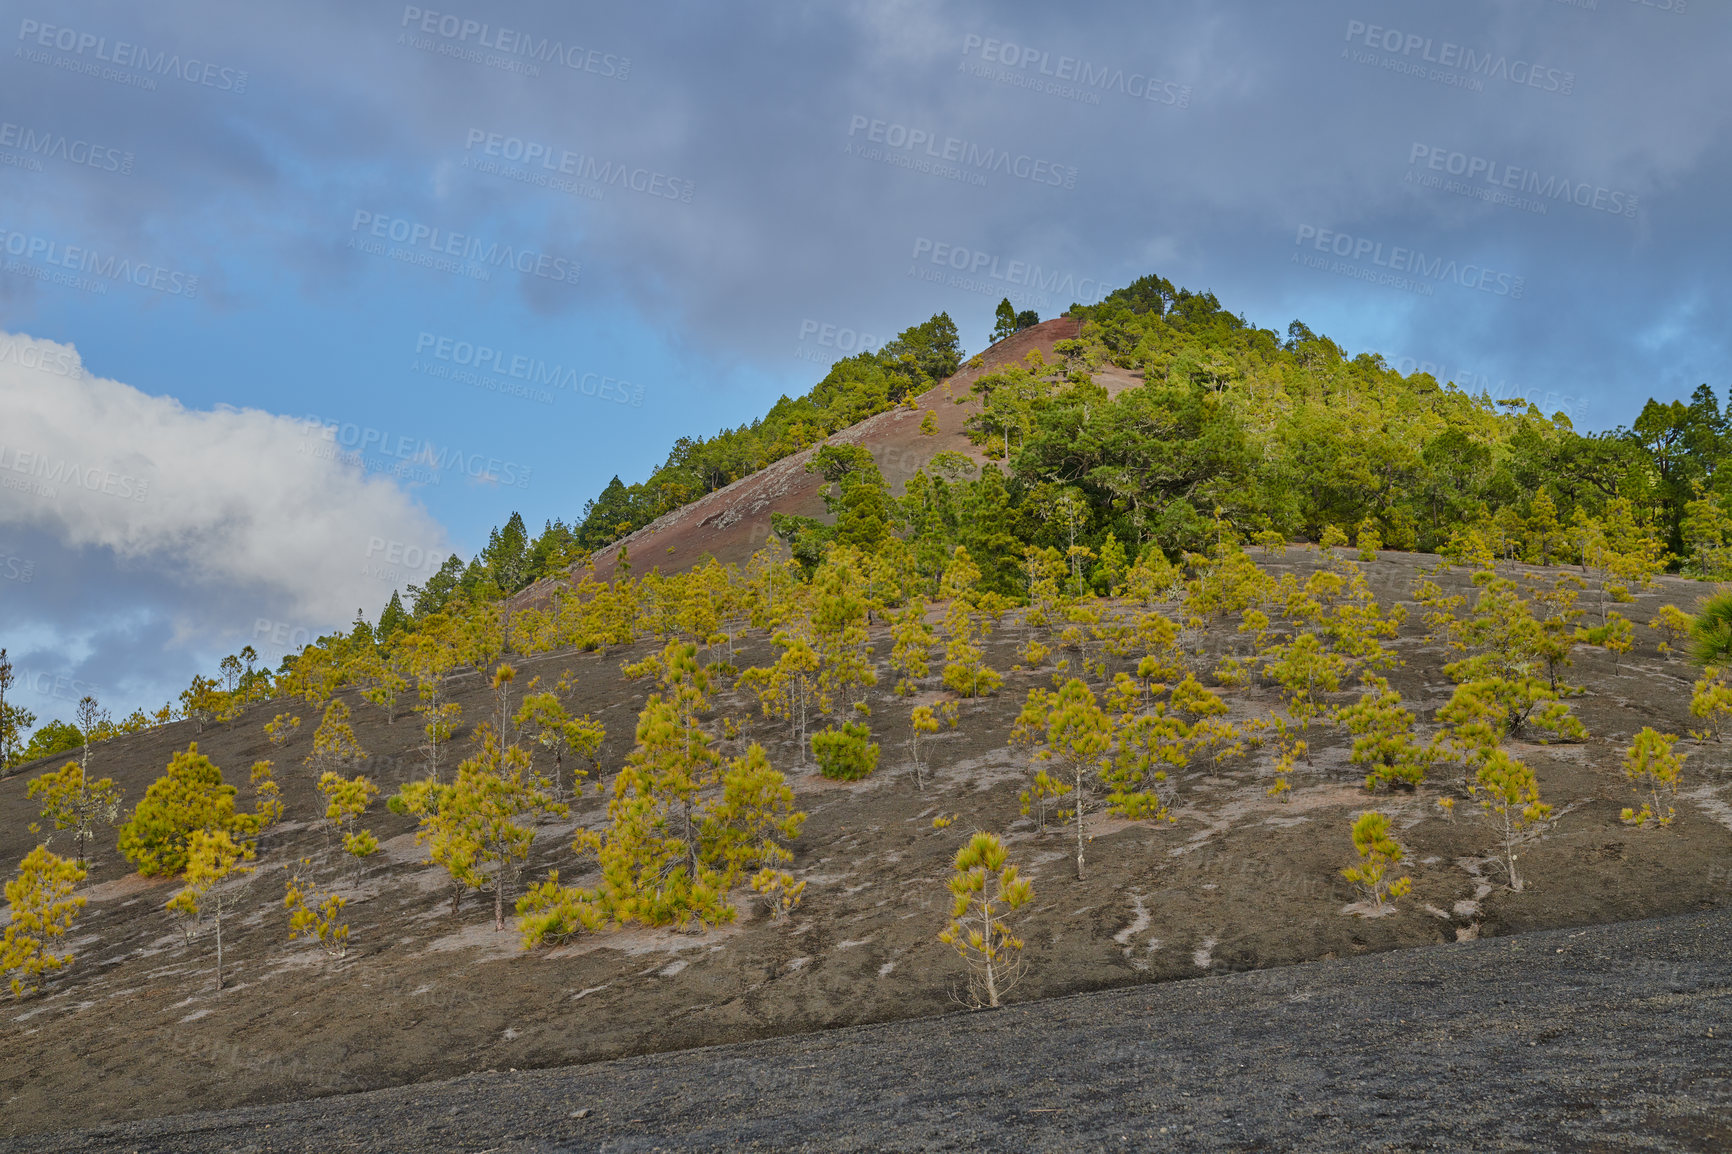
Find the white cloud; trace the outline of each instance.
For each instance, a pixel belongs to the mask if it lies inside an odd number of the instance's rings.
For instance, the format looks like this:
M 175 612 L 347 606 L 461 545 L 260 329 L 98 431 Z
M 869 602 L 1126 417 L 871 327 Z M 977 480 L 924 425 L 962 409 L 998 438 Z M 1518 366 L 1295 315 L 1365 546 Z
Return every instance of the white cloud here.
M 299 420 L 250 409 L 198 410 L 86 372 L 74 346 L 0 332 L 0 530 L 31 563 L 29 579 L 8 582 L 4 618 L 10 629 L 50 622 L 58 643 L 32 645 L 37 660 L 76 664 L 84 654 L 134 638 L 141 649 L 121 660 L 129 681 L 162 657 L 163 629 L 189 661 L 232 650 L 259 633 L 259 621 L 286 622 L 299 636 L 347 623 L 358 606 L 374 615 L 395 587 L 424 579 L 449 551 L 445 531 L 398 483 L 339 453 L 330 433 Z

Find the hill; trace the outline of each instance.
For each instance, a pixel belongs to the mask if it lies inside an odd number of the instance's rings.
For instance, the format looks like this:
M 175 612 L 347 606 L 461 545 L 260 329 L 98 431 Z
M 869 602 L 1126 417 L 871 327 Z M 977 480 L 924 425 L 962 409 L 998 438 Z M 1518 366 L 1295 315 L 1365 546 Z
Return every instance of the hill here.
M 467 566 L 453 558 L 434 584 L 265 671 L 238 654 L 158 716 L 93 727 L 90 769 L 123 787 L 133 842 L 175 846 L 222 831 L 257 845 L 253 871 L 212 891 L 230 902 L 219 992 L 211 918 L 177 924 L 164 907 L 183 881 L 135 872 L 103 825 L 64 971 L 19 1003 L 0 1045 L 0 1088 L 11 1133 L 396 1085 L 484 1068 L 553 1066 L 942 1012 L 984 994 L 941 933 L 956 855 L 976 832 L 995 835 L 1035 895 L 1016 915 L 1023 999 L 1706 908 L 1723 903 L 1732 825 L 1720 736 L 1732 730 L 1732 602 L 1700 582 L 1732 574 L 1732 429 L 1706 386 L 1686 405 L 1648 402 L 1630 428 L 1596 434 L 1347 352 L 1295 321 L 1284 338 L 1156 277 L 1014 336 L 965 366 L 942 314 L 877 352 L 839 362 L 811 393 L 706 441 L 683 439 L 646 481 L 610 484 L 577 525 L 530 538 L 516 515 Z M 270 830 L 226 813 L 218 785 L 158 777 L 195 739 L 250 809 L 270 804 L 247 770 L 271 759 L 286 811 Z M 43 840 L 41 805 L 26 790 L 66 754 L 0 778 L 0 855 L 19 862 Z M 289 938 L 288 881 L 298 878 L 348 926 L 343 957 Z M 366 792 L 380 789 L 356 839 L 330 827 L 327 791 Z M 268 741 L 266 723 L 293 713 L 305 724 Z M 563 575 L 574 543 L 599 561 Z M 162 821 L 134 809 L 154 787 Z M 560 797 L 580 767 L 589 787 Z
M 722 563 L 743 563 L 767 542 L 773 513 L 821 518 L 827 511 L 821 495 L 827 484 L 822 475 L 806 469 L 820 446 L 815 445 L 776 462 L 770 467 L 691 502 L 595 553 L 597 577 L 608 579 L 622 547 L 646 566 L 654 565 L 669 573 L 685 571 L 707 554 Z M 970 411 L 955 401 L 969 399 L 969 389 L 981 376 L 1020 363 L 1035 350 L 1055 361 L 1054 343 L 1078 336 L 1081 323 L 1067 316 L 1041 323 L 999 341 L 943 382 L 911 398 L 913 403 L 876 414 L 825 439 L 821 444 L 855 444 L 868 452 L 895 493 L 942 452 L 958 452 L 982 464 L 986 458 L 970 439 L 966 425 Z M 1128 373 L 1101 374 L 1115 393 L 1133 382 Z M 935 433 L 922 433 L 920 426 L 926 412 L 934 414 Z

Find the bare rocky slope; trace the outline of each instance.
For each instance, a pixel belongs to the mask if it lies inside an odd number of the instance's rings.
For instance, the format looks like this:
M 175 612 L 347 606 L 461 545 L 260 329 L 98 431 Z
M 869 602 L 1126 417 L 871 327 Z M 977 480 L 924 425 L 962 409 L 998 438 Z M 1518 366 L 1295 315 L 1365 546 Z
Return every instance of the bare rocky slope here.
M 176 884 L 137 876 L 103 838 L 71 941 L 76 965 L 0 1018 L 0 1132 L 31 1148 L 31 1135 L 167 1115 L 407 1086 L 484 1070 L 550 1068 L 954 1011 L 961 966 L 936 936 L 946 920 L 948 863 L 971 829 L 998 831 L 1035 886 L 1036 900 L 1018 924 L 1029 964 L 1016 1001 L 1126 986 L 1133 1007 L 1154 982 L 1437 945 L 1440 971 L 1482 955 L 1460 948 L 1482 938 L 1706 910 L 1725 903 L 1732 859 L 1732 786 L 1722 745 L 1691 743 L 1674 826 L 1633 830 L 1617 814 L 1635 800 L 1619 762 L 1641 725 L 1685 733 L 1693 669 L 1655 654 L 1656 635 L 1638 627 L 1638 652 L 1615 664 L 1603 650 L 1579 647 L 1569 678 L 1587 689 L 1571 703 L 1591 734 L 1585 743 L 1511 746 L 1533 768 L 1558 820 L 1522 857 L 1527 888 L 1511 893 L 1491 856 L 1495 838 L 1454 776 L 1442 770 L 1416 792 L 1366 794 L 1337 726 L 1313 731 L 1314 764 L 1297 772 L 1290 801 L 1268 797 L 1273 752 L 1265 748 L 1180 775 L 1174 826 L 1089 817 L 1089 877 L 1075 879 L 1069 831 L 1040 831 L 1017 803 L 1029 764 L 1006 740 L 1027 689 L 1050 683 L 1051 670 L 1012 671 L 1021 630 L 1010 618 L 990 640 L 988 662 L 1008 675 L 1000 695 L 961 704 L 960 725 L 932 740 L 930 779 L 917 789 L 906 749 L 908 701 L 891 695 L 887 676 L 868 698 L 883 754 L 877 773 L 857 783 L 828 782 L 805 765 L 787 731 L 731 690 L 715 697 L 715 715 L 735 716 L 789 776 L 808 818 L 790 867 L 808 888 L 792 920 L 772 922 L 742 888 L 738 923 L 699 934 L 636 928 L 581 936 L 556 949 L 522 953 L 512 931 L 494 932 L 490 901 L 470 895 L 454 917 L 444 874 L 415 842 L 412 821 L 376 806 L 366 819 L 386 848 L 359 880 L 345 877 L 324 831 L 307 757 L 317 713 L 300 702 L 271 702 L 199 735 L 189 721 L 98 746 L 91 769 L 119 781 L 131 801 L 193 739 L 242 787 L 254 758 L 276 757 L 289 819 L 262 843 L 249 901 L 227 928 L 229 989 L 214 990 L 209 931 L 187 944 L 162 908 Z M 624 651 L 549 654 L 519 662 L 521 680 L 571 673 L 570 706 L 607 724 L 601 780 L 612 781 L 650 686 L 621 679 L 619 665 L 652 649 L 648 643 Z M 1390 815 L 1408 854 L 1415 890 L 1386 917 L 1361 917 L 1340 868 L 1351 863 L 1350 819 L 1372 804 Z M 301 858 L 348 897 L 353 949 L 339 962 L 287 937 L 282 883 Z M 387 792 L 422 772 L 415 723 L 348 696 L 372 775 Z M 1393 644 L 1405 661 L 1390 680 L 1425 722 L 1448 696 L 1443 654 L 1410 623 Z M 593 867 L 570 852 L 572 829 L 605 821 L 605 796 L 591 788 L 566 819 L 540 826 L 526 881 L 553 869 L 581 884 Z M 38 840 L 24 788 L 39 766 L 0 782 L 0 860 L 17 861 Z M 1435 558 L 1389 553 L 1364 569 L 1380 601 L 1400 602 Z M 1024 1111 L 1089 1093 L 1084 1077 L 1056 1064 Z M 1693 604 L 1699 584 L 1666 578 L 1627 612 L 1645 622 L 1662 603 Z M 1225 692 L 1235 721 L 1264 715 L 1279 704 L 1275 690 L 1252 686 Z M 276 711 L 308 718 L 291 744 L 273 752 L 260 729 Z M 488 715 L 487 691 L 473 672 L 455 684 L 467 720 Z M 1302 575 L 1320 562 L 1312 549 L 1262 563 Z M 1171 1041 L 1200 1031 L 1180 1019 L 1138 1028 Z M 741 666 L 770 659 L 768 643 L 754 635 L 739 647 Z M 883 1076 L 920 1080 L 893 1051 L 882 1058 Z M 1226 985 L 1185 983 L 1198 1012 Z M 984 1092 L 970 1109 L 1010 1109 L 999 1090 Z M 1505 1093 L 1490 1069 L 1465 1064 L 1494 1096 Z M 937 1037 L 987 1026 L 918 1026 Z M 1470 586 L 1460 571 L 1438 578 L 1459 592 Z M 1232 644 L 1231 624 L 1205 644 Z M 1473 997 L 1503 997 L 1496 982 Z M 889 638 L 873 634 L 881 663 Z M 1457 798 L 1453 818 L 1435 803 Z
M 895 1150 L 1020 1151 L 1129 1150 L 1318 1151 L 1723 1151 L 1732 1147 L 1732 961 L 1724 948 L 1732 918 L 1720 913 L 1533 934 L 1035 1002 L 1003 1009 L 534 1072 L 492 1070 L 449 1081 L 316 1101 L 173 1118 L 0 1144 L 0 1150 L 41 1152 L 446 1151 Z

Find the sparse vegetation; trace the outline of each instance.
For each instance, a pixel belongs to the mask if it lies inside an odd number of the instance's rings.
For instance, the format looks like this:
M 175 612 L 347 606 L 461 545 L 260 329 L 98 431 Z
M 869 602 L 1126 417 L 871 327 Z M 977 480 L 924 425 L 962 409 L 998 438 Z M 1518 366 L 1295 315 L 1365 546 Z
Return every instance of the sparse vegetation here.
M 819 443 L 833 420 L 908 400 L 944 359 L 940 330 L 886 360 L 839 367 L 823 398 L 788 402 L 776 420 L 679 449 L 649 487 L 611 485 L 574 528 L 553 523 L 535 540 L 514 516 L 473 563 L 448 565 L 379 618 L 321 638 L 268 671 L 237 654 L 160 715 L 256 756 L 250 811 L 196 743 L 176 755 L 119 828 L 119 848 L 144 876 L 187 875 L 171 906 L 218 939 L 246 923 L 246 871 L 284 866 L 289 938 L 344 957 L 353 917 L 358 949 L 319 977 L 373 966 L 392 902 L 444 916 L 444 891 L 419 898 L 412 865 L 376 858 L 363 891 L 357 863 L 413 824 L 457 917 L 467 892 L 489 895 L 497 931 L 512 909 L 526 949 L 631 925 L 659 950 L 762 910 L 789 946 L 769 982 L 858 947 L 886 978 L 908 943 L 836 926 L 836 917 L 916 917 L 901 890 L 979 821 L 1047 854 L 1072 839 L 1078 900 L 1040 911 L 998 836 L 974 833 L 956 857 L 946 942 L 970 965 L 969 1003 L 997 1006 L 1021 970 L 1012 911 L 1056 936 L 1059 918 L 1107 925 L 1097 891 L 1158 867 L 1229 923 L 1246 909 L 1193 863 L 1214 853 L 1300 862 L 1260 891 L 1320 919 L 1348 819 L 1357 861 L 1341 872 L 1376 910 L 1410 894 L 1477 934 L 1461 907 L 1488 903 L 1506 923 L 1542 920 L 1528 877 L 1556 878 L 1563 844 L 1526 856 L 1555 819 L 1575 834 L 1597 822 L 1653 851 L 1700 836 L 1674 736 L 1644 727 L 1623 756 L 1638 799 L 1622 821 L 1669 835 L 1627 834 L 1602 804 L 1612 762 L 1601 724 L 1608 667 L 1625 694 L 1649 677 L 1689 683 L 1676 659 L 1712 657 L 1689 698 L 1693 738 L 1720 741 L 1732 708 L 1723 659 L 1732 646 L 1732 597 L 1714 594 L 1694 618 L 1649 589 L 1672 555 L 1688 574 L 1726 578 L 1732 528 L 1710 486 L 1679 494 L 1631 436 L 1582 437 L 1561 423 L 1392 372 L 1296 325 L 1283 340 L 1159 282 L 1079 314 L 1089 322 L 1061 361 L 1035 356 L 981 375 L 963 403 L 976 454 L 939 453 L 895 495 L 868 446 Z M 776 521 L 777 538 L 745 562 L 640 573 L 623 550 L 605 581 L 586 550 L 771 458 L 812 446 L 829 516 Z M 0 650 L 0 759 L 83 749 L 79 759 L 20 783 L 54 832 L 84 850 L 119 813 L 123 759 L 99 744 L 154 724 L 140 712 L 118 724 L 89 708 L 76 725 L 51 721 L 26 748 Z M 15 904 L 5 955 L 16 995 L 53 970 L 83 871 L 42 849 Z M 878 769 L 877 724 L 898 756 L 905 708 L 913 791 L 897 775 L 844 790 L 791 773 L 813 761 L 824 778 L 860 782 Z M 1109 396 L 1080 366 L 1112 361 L 1146 382 Z M 1380 945 L 1414 940 L 1394 917 L 1356 927 Z M 1468 882 L 1490 859 L 1509 892 L 1475 896 Z M 600 721 L 629 702 L 638 726 L 611 739 Z M 820 789 L 824 838 L 812 839 L 801 804 Z M 570 571 L 571 580 L 507 603 L 533 579 Z M 319 725 L 306 735 L 289 694 L 318 706 Z M 1491 831 L 1453 820 L 1458 797 L 1485 816 Z M 1570 868 L 1612 871 L 1623 843 Z M 1592 741 L 1592 756 L 1573 763 L 1550 746 Z M 1360 813 L 1360 782 L 1391 812 Z M 389 815 L 369 810 L 381 782 L 390 783 Z M 1657 725 L 1683 731 L 1683 699 Z M 997 746 L 1012 713 L 1014 754 Z M 636 562 L 665 562 L 659 539 Z M 1315 942 L 1344 939 L 1320 920 Z

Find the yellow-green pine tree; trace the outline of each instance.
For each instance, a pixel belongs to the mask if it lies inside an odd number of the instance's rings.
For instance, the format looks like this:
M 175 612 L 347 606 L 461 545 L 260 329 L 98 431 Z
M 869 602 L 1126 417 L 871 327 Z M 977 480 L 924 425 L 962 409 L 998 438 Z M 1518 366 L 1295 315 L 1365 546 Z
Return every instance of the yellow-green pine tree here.
M 1651 820 L 1661 827 L 1669 826 L 1676 815 L 1671 803 L 1679 786 L 1684 756 L 1673 752 L 1677 736 L 1663 733 L 1645 725 L 1635 736 L 1623 759 L 1626 775 L 1639 793 L 1645 789 L 1649 796 L 1639 811 L 1627 807 L 1622 810 L 1621 819 L 1628 824 L 1644 826 Z M 1669 796 L 1663 810 L 1659 792 L 1663 788 L 1668 790 Z
M 1033 885 L 1018 876 L 1017 866 L 1008 863 L 1008 855 L 997 835 L 977 831 L 955 856 L 954 874 L 947 884 L 953 899 L 949 924 L 938 939 L 956 950 L 969 970 L 971 1002 L 978 1007 L 998 1007 L 1002 998 L 1020 980 L 1022 940 L 1013 934 L 1005 918 L 1034 900 Z
M 193 833 L 189 845 L 184 888 L 166 903 L 168 909 L 186 918 L 199 918 L 208 910 L 214 915 L 216 962 L 216 989 L 223 989 L 223 918 L 240 900 L 239 895 L 221 888 L 227 880 L 252 872 L 252 867 L 244 865 L 255 856 L 251 842 L 235 842 L 228 830 L 199 829 Z
M 1342 875 L 1349 881 L 1361 886 L 1380 910 L 1387 901 L 1403 896 L 1411 890 L 1411 877 L 1404 876 L 1392 880 L 1387 875 L 1401 863 L 1405 855 L 1402 848 L 1390 834 L 1388 816 L 1376 811 L 1366 811 L 1354 821 L 1351 832 L 1352 843 L 1360 858 L 1359 864 L 1342 870 Z
M 74 962 L 72 953 L 54 954 L 51 943 L 65 935 L 77 914 L 86 905 L 86 898 L 74 894 L 74 889 L 87 875 L 83 866 L 53 854 L 44 846 L 37 846 L 20 861 L 18 878 L 5 883 L 4 894 L 10 909 L 9 921 L 0 935 L 0 972 L 16 999 L 36 990 L 38 980 L 42 974 L 56 972 Z
M 1524 884 L 1517 867 L 1516 847 L 1535 834 L 1552 815 L 1552 807 L 1540 800 L 1536 778 L 1527 766 L 1501 749 L 1491 751 L 1479 768 L 1475 783 L 1481 806 L 1500 835 L 1504 860 L 1512 889 L 1520 893 Z

